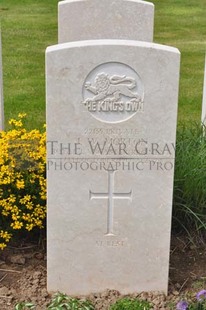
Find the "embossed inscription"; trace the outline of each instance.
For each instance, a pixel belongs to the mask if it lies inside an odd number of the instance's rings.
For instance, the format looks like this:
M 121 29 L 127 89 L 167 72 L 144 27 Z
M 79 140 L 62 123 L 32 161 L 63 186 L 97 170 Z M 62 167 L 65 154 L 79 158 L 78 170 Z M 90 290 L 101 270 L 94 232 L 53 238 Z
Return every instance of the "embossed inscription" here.
M 127 199 L 132 200 L 132 191 L 125 193 L 114 193 L 114 179 L 115 171 L 108 171 L 108 192 L 106 193 L 94 193 L 90 190 L 89 195 L 90 193 L 90 200 L 97 199 L 106 199 L 108 203 L 107 220 L 107 230 L 106 235 L 114 235 L 113 229 L 113 225 L 114 215 L 113 216 L 114 210 L 114 205 L 113 200 L 116 199 Z
M 108 100 L 100 101 L 93 101 L 89 99 L 88 98 L 85 102 L 85 106 L 86 106 L 89 112 L 97 112 L 95 111 L 102 112 L 124 112 L 124 111 L 128 112 L 132 112 L 143 111 L 143 103 L 141 100 L 131 99 L 133 100 L 127 102 L 119 101 L 112 101 L 112 99 Z
M 121 247 L 125 246 L 125 242 L 123 240 L 117 241 L 119 240 L 97 240 L 96 243 L 97 246 L 100 247 Z
M 113 62 L 103 64 L 93 69 L 87 77 L 83 86 L 83 103 L 88 111 L 96 118 L 104 122 L 114 123 L 124 121 L 128 119 L 138 112 L 144 112 L 144 104 L 143 100 L 144 94 L 143 84 L 138 74 L 131 68 L 125 64 L 119 63 L 111 63 Z
M 133 139 L 134 137 L 134 135 L 138 135 L 140 133 L 140 129 L 136 128 L 97 128 L 93 127 L 95 128 L 86 128 L 84 131 L 84 135 L 90 136 L 88 135 L 93 135 L 95 136 L 100 135 L 100 136 L 104 134 L 107 135 L 124 135 L 125 137 L 129 137 L 127 136 L 131 135 Z

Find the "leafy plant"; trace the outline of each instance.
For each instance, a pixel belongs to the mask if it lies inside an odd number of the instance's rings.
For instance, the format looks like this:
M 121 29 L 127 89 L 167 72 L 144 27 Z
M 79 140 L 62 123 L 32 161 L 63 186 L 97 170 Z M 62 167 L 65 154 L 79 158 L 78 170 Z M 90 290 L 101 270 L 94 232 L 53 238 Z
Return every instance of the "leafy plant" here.
M 47 310 L 94 310 L 94 308 L 92 304 L 89 301 L 85 300 L 80 300 L 76 298 L 72 298 L 65 294 L 59 292 L 55 294 L 50 304 L 48 305 Z M 15 310 L 20 310 L 35 309 L 35 307 L 32 303 L 26 302 L 20 302 L 15 306 Z
M 151 305 L 146 301 L 142 301 L 137 299 L 135 299 L 124 298 L 118 301 L 110 307 L 110 310 L 147 310 L 151 309 Z
M 35 309 L 35 307 L 33 303 L 25 302 L 21 302 L 19 303 L 15 306 L 15 310 L 24 310 L 31 309 Z
M 81 300 L 74 298 L 72 298 L 65 294 L 60 293 L 56 293 L 51 303 L 48 307 L 47 309 L 50 310 L 62 310 L 66 309 L 71 310 L 94 310 L 94 308 L 92 304 L 88 301 Z

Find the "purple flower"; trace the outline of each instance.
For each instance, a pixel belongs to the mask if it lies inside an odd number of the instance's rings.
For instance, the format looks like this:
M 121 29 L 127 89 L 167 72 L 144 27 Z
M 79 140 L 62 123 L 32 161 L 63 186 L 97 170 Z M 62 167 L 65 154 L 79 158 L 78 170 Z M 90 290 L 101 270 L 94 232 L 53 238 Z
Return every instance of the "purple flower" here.
M 176 309 L 179 310 L 187 310 L 188 308 L 188 303 L 185 301 L 182 301 L 178 302 Z
M 196 296 L 197 300 L 201 302 L 202 301 L 206 300 L 206 290 L 200 290 L 202 291 L 198 292 Z

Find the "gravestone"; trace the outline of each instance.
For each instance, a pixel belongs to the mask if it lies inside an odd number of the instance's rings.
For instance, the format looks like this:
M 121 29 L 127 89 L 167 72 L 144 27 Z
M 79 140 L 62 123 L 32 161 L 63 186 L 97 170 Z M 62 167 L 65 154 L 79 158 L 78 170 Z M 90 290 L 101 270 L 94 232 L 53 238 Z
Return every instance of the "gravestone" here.
M 137 0 L 89 0 L 70 0 L 59 2 L 58 23 L 58 31 L 59 43 L 84 40 L 107 39 L 118 39 L 135 40 L 153 42 L 154 7 L 153 3 Z
M 205 64 L 204 79 L 203 94 L 202 109 L 202 113 L 201 120 L 202 124 L 206 125 L 206 55 L 205 57 Z
M 2 56 L 2 47 L 1 34 L 1 30 L 0 32 L 0 130 L 4 130 L 4 109 L 3 92 L 3 73 Z
M 174 166 L 180 55 L 178 49 L 152 43 L 128 40 L 92 40 L 66 43 L 49 47 L 46 54 L 47 120 L 47 139 L 48 227 L 47 242 L 48 290 L 65 292 L 71 295 L 84 295 L 109 289 L 115 289 L 125 294 L 144 291 L 159 291 L 167 293 L 168 279 Z

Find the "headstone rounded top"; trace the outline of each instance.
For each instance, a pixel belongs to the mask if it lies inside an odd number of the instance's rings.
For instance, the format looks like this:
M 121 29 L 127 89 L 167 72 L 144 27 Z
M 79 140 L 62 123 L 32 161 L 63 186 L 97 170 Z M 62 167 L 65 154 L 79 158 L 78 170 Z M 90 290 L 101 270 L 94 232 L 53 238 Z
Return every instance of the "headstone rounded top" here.
M 139 0 L 106 0 L 102 1 L 96 0 L 67 0 L 65 1 L 60 1 L 58 7 L 59 11 L 58 16 L 58 39 L 59 43 L 62 43 L 74 41 L 88 40 L 105 39 L 122 39 L 143 41 L 152 42 L 153 38 L 154 10 L 154 6 L 151 2 L 147 2 Z

